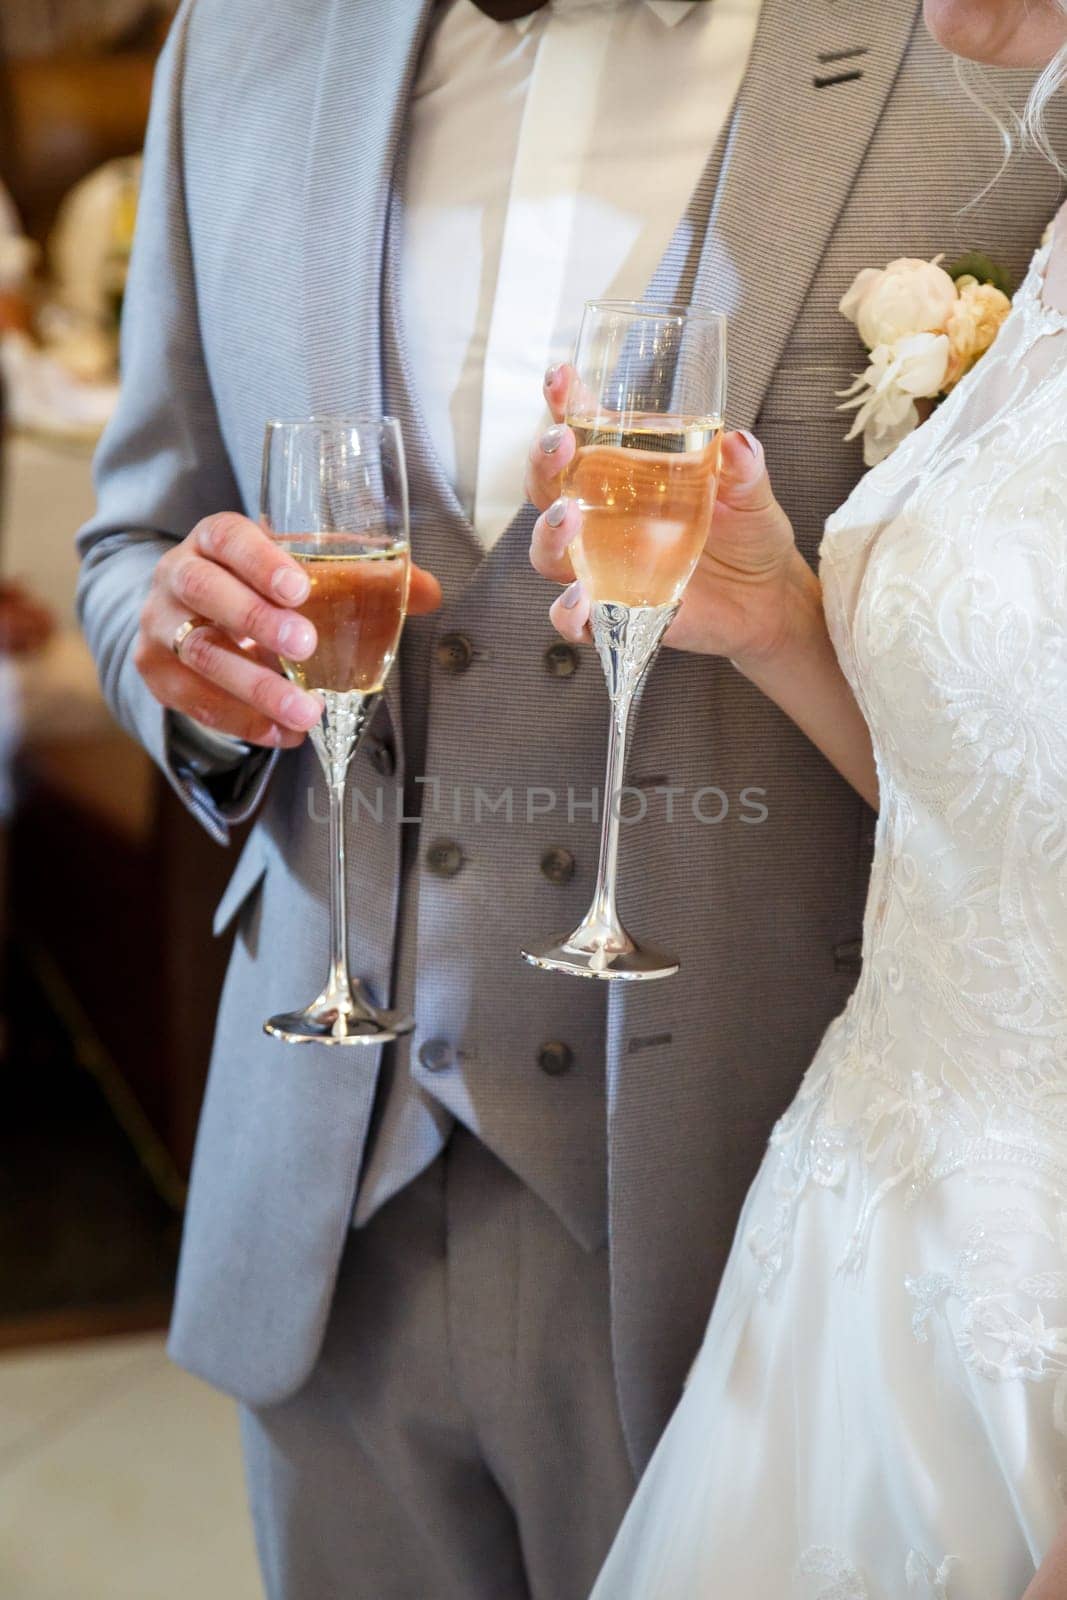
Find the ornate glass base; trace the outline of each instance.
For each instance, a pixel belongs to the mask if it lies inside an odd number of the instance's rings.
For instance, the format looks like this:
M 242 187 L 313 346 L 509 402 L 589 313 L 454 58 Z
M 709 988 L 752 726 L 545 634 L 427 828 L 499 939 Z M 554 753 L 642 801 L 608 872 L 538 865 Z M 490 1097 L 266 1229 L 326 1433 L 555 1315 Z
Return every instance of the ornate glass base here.
M 637 946 L 627 939 L 624 948 L 614 947 L 605 940 L 583 944 L 577 932 L 571 936 L 534 949 L 522 949 L 522 956 L 529 964 L 543 970 L 560 972 L 574 976 L 613 981 L 647 981 L 672 976 L 679 971 L 679 961 L 660 952 Z
M 317 1043 L 335 1045 L 370 1045 L 386 1043 L 412 1031 L 414 1020 L 398 1012 L 381 1010 L 370 1003 L 357 985 L 348 1003 L 323 995 L 305 1010 L 276 1015 L 264 1023 L 264 1032 L 288 1043 Z

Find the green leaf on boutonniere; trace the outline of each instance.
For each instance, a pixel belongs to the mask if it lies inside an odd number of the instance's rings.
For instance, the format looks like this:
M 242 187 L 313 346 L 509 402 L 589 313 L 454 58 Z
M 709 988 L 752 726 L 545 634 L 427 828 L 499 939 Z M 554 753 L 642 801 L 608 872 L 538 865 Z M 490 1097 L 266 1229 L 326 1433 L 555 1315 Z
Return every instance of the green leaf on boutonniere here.
M 1016 287 L 1010 275 L 983 252 L 973 251 L 966 254 L 945 268 L 954 281 L 968 275 L 973 277 L 980 283 L 992 284 L 1009 298 L 1013 296 Z

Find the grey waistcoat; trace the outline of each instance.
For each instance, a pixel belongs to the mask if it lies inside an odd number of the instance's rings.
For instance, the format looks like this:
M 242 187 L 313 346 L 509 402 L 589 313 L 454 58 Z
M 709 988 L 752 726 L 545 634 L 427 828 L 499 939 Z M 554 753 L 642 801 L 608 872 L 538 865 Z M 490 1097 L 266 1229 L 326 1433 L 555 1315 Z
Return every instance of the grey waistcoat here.
M 596 658 L 557 648 L 545 616 L 550 591 L 530 568 L 527 553 L 535 512 L 522 506 L 497 545 L 486 555 L 436 458 L 410 378 L 399 293 L 404 157 L 400 156 L 386 233 L 383 280 L 384 398 L 409 440 L 414 555 L 462 599 L 450 611 L 447 630 L 434 618 L 410 621 L 399 660 L 405 761 L 405 816 L 425 809 L 423 825 L 406 824 L 395 994 L 418 1018 L 415 1035 L 388 1053 L 354 1217 L 360 1224 L 438 1155 L 454 1117 L 464 1123 L 545 1200 L 587 1249 L 607 1242 L 607 1192 L 604 1063 L 608 1002 L 607 986 L 538 974 L 518 966 L 521 940 L 562 931 L 577 922 L 593 892 L 598 834 L 607 734 L 607 690 Z M 689 303 L 727 140 L 724 132 L 647 288 L 646 298 Z M 488 908 L 472 948 L 459 950 L 451 880 L 426 871 L 450 846 L 461 852 L 463 873 L 488 870 Z M 420 1003 L 417 973 L 441 957 L 473 962 L 471 990 L 430 1007 Z M 479 739 L 478 706 L 496 698 L 550 754 L 539 769 L 524 744 L 510 747 L 494 722 Z M 554 745 L 563 723 L 573 720 L 577 703 L 583 736 L 565 765 Z M 509 596 L 508 628 L 489 641 L 486 624 L 500 617 L 501 592 Z M 520 921 L 530 881 L 538 884 L 536 920 L 526 928 Z M 641 854 L 644 829 L 627 830 L 625 849 Z M 392 746 L 385 743 L 384 765 L 393 766 Z

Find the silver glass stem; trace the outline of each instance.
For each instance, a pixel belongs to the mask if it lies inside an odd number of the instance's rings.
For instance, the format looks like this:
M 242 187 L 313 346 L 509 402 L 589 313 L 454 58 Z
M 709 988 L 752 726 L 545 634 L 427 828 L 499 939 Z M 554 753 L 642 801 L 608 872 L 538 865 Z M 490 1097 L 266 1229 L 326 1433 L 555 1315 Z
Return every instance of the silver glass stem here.
M 589 624 L 607 683 L 611 710 L 599 857 L 594 901 L 581 928 L 600 937 L 604 954 L 635 948 L 619 919 L 616 900 L 619 837 L 631 717 L 664 633 L 678 608 L 676 604 L 660 607 L 630 607 L 611 602 L 593 604 Z
M 363 730 L 368 724 L 380 697 L 374 694 L 324 692 L 324 718 L 311 732 L 311 739 L 326 778 L 329 801 L 330 871 L 330 950 L 327 980 L 316 1004 L 333 1007 L 336 1012 L 335 1028 L 342 1026 L 355 1005 L 348 971 L 347 934 L 347 881 L 345 851 L 345 803 L 348 770 Z
M 609 979 L 644 979 L 670 975 L 679 967 L 673 958 L 640 948 L 626 931 L 618 914 L 616 899 L 618 853 L 628 742 L 632 715 L 665 632 L 678 609 L 678 602 L 658 607 L 632 607 L 612 602 L 594 603 L 589 623 L 606 678 L 611 708 L 606 777 L 596 884 L 591 908 L 573 933 L 540 949 L 523 950 L 523 957 L 534 966 L 581 976 Z
M 324 715 L 310 735 L 326 779 L 329 797 L 330 861 L 330 951 L 326 983 L 317 998 L 303 1011 L 273 1016 L 265 1025 L 265 1031 L 288 1042 L 315 1042 L 333 1044 L 382 1043 L 412 1030 L 412 1019 L 378 1009 L 371 1003 L 360 982 L 349 976 L 347 944 L 347 883 L 345 849 L 345 802 L 348 770 L 354 754 L 379 702 L 380 693 L 323 691 Z

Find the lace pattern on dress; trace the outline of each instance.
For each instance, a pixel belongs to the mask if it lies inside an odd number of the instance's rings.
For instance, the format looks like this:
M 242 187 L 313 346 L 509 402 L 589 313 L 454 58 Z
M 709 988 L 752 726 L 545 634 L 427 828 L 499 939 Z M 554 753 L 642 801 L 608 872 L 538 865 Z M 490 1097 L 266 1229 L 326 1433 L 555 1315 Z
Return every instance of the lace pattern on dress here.
M 928 1340 L 932 1319 L 954 1310 L 954 1339 L 961 1358 L 969 1368 L 988 1381 L 1050 1382 L 1053 1386 L 1053 1415 L 1056 1429 L 1067 1436 L 1067 1206 L 1056 1211 L 1054 1228 L 1039 1214 L 1022 1208 L 1005 1208 L 971 1220 L 949 1270 L 906 1278 L 906 1287 L 914 1302 L 913 1330 L 920 1343 Z
M 798 1205 L 811 1185 L 848 1192 L 856 1211 L 839 1270 L 861 1272 L 873 1219 L 890 1193 L 909 1203 L 951 1174 L 1013 1169 L 1050 1191 L 1067 1188 L 1067 318 L 1043 304 L 1042 287 L 1050 246 L 1038 254 L 994 348 L 925 424 L 863 480 L 827 526 L 821 560 L 828 624 L 846 673 L 872 730 L 881 794 L 874 863 L 865 917 L 863 970 L 847 1009 L 831 1027 L 794 1103 L 771 1136 L 774 1207 L 747 1235 L 765 1293 L 788 1263 Z
M 801 1577 L 825 1580 L 822 1586 L 811 1590 L 812 1600 L 874 1600 L 874 1595 L 860 1570 L 840 1552 L 828 1546 L 813 1546 L 802 1555 L 797 1571 Z M 919 1551 L 911 1549 L 906 1557 L 904 1575 L 907 1595 L 919 1600 L 951 1600 L 949 1586 L 949 1572 L 956 1559 L 950 1556 L 944 1559 L 937 1568 Z

